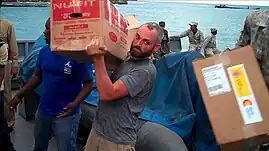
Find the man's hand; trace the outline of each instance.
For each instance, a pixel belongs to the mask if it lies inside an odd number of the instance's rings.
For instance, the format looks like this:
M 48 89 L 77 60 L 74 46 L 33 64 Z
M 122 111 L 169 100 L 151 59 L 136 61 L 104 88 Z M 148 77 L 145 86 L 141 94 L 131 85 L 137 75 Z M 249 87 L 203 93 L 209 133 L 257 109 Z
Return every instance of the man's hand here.
M 9 101 L 7 105 L 8 105 L 9 109 L 9 110 L 14 111 L 16 110 L 17 105 L 21 102 L 22 98 L 16 95 L 15 95 L 11 101 Z
M 97 48 L 92 48 L 91 46 L 87 46 L 86 52 L 88 55 L 95 56 L 102 56 L 106 54 L 107 52 L 107 48 L 105 47 L 99 47 L 99 49 Z
M 18 74 L 18 67 L 12 67 L 10 73 L 13 78 L 17 76 Z
M 60 112 L 58 116 L 56 117 L 58 118 L 62 118 L 67 116 L 71 114 L 76 106 L 77 106 L 77 103 L 73 102 L 67 105 L 67 106 L 62 109 L 65 111 Z

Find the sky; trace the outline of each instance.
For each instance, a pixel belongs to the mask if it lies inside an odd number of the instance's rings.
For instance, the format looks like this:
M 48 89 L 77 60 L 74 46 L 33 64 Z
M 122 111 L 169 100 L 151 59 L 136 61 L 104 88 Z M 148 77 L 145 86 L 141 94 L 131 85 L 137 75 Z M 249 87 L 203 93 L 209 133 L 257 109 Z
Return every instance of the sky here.
M 248 5 L 265 6 L 269 6 L 269 0 L 255 0 L 257 1 L 243 0 L 238 1 L 230 0 L 224 0 L 218 1 L 210 0 L 212 1 L 207 1 L 199 0 L 201 1 L 193 0 L 188 0 L 190 1 L 182 0 L 139 0 L 142 1 L 168 1 L 179 2 L 196 3 L 214 4 L 224 4 L 241 5 Z

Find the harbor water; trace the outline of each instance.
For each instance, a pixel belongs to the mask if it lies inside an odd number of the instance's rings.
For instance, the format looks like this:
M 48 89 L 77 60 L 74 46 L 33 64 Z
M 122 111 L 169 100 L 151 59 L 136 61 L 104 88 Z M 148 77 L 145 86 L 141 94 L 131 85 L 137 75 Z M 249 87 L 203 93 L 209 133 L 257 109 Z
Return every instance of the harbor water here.
M 235 43 L 239 36 L 240 32 L 243 27 L 243 23 L 247 15 L 254 10 L 250 9 L 232 9 L 216 8 L 211 4 L 191 4 L 175 2 L 129 2 L 129 5 L 116 5 L 117 8 L 119 8 L 120 12 L 125 15 L 130 15 L 135 14 L 138 18 L 140 23 L 143 23 L 151 21 L 157 22 L 161 20 L 165 21 L 169 35 L 177 35 L 189 28 L 188 23 L 192 21 L 196 21 L 199 22 L 198 28 L 203 31 L 205 38 L 210 32 L 210 28 L 214 27 L 218 29 L 217 42 L 218 47 L 222 50 L 228 48 L 233 48 Z M 43 32 L 46 19 L 50 15 L 50 11 L 49 7 L 19 7 L 15 8 L 9 7 L 1 7 L 1 16 L 12 21 L 15 26 L 16 30 L 17 39 L 36 39 Z M 182 41 L 183 49 L 188 49 L 188 39 L 184 38 Z M 261 10 L 265 9 L 269 9 L 269 7 L 261 7 Z

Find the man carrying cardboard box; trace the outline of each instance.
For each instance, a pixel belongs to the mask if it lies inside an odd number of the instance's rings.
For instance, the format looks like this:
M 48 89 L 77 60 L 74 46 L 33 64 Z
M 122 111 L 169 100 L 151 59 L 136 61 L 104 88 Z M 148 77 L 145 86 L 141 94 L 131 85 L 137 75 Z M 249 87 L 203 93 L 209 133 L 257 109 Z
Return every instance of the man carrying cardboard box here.
M 18 93 L 14 97 L 9 104 L 11 110 L 15 109 L 18 103 L 20 102 L 27 92 L 34 90 L 43 81 L 44 91 L 40 100 L 40 104 L 36 114 L 35 133 L 34 131 L 35 141 L 34 151 L 47 151 L 49 141 L 53 134 L 56 138 L 58 151 L 72 151 L 76 150 L 76 141 L 79 122 L 81 114 L 80 111 L 80 103 L 88 96 L 91 91 L 92 85 L 92 78 L 93 74 L 91 65 L 84 64 L 53 53 L 50 48 L 50 19 L 48 19 L 46 23 L 46 29 L 44 32 L 47 43 L 40 51 L 36 67 L 38 67 L 32 77 Z
M 136 128 L 138 117 L 142 112 L 151 93 L 156 75 L 156 69 L 150 58 L 153 52 L 160 49 L 162 39 L 164 34 L 162 29 L 157 23 L 146 23 L 139 28 L 132 42 L 131 49 L 129 55 L 129 59 L 123 62 L 114 72 L 111 77 L 108 76 L 104 60 L 104 56 L 106 48 L 100 48 L 100 50 L 92 49 L 88 47 L 87 52 L 91 56 L 92 54 L 95 65 L 95 70 L 97 87 L 99 92 L 100 98 L 92 129 L 85 148 L 86 151 L 135 151 L 134 146 L 136 142 L 137 132 L 137 128 Z

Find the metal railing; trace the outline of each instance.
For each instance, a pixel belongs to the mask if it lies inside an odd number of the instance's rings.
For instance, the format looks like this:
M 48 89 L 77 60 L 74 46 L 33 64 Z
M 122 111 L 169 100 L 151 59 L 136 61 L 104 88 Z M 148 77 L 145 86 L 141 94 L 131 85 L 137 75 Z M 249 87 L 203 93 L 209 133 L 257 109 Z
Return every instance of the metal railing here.
M 31 49 L 35 42 L 35 40 L 17 40 L 17 42 L 19 50 L 19 61 L 21 61 L 25 58 L 24 57 L 29 55 Z

